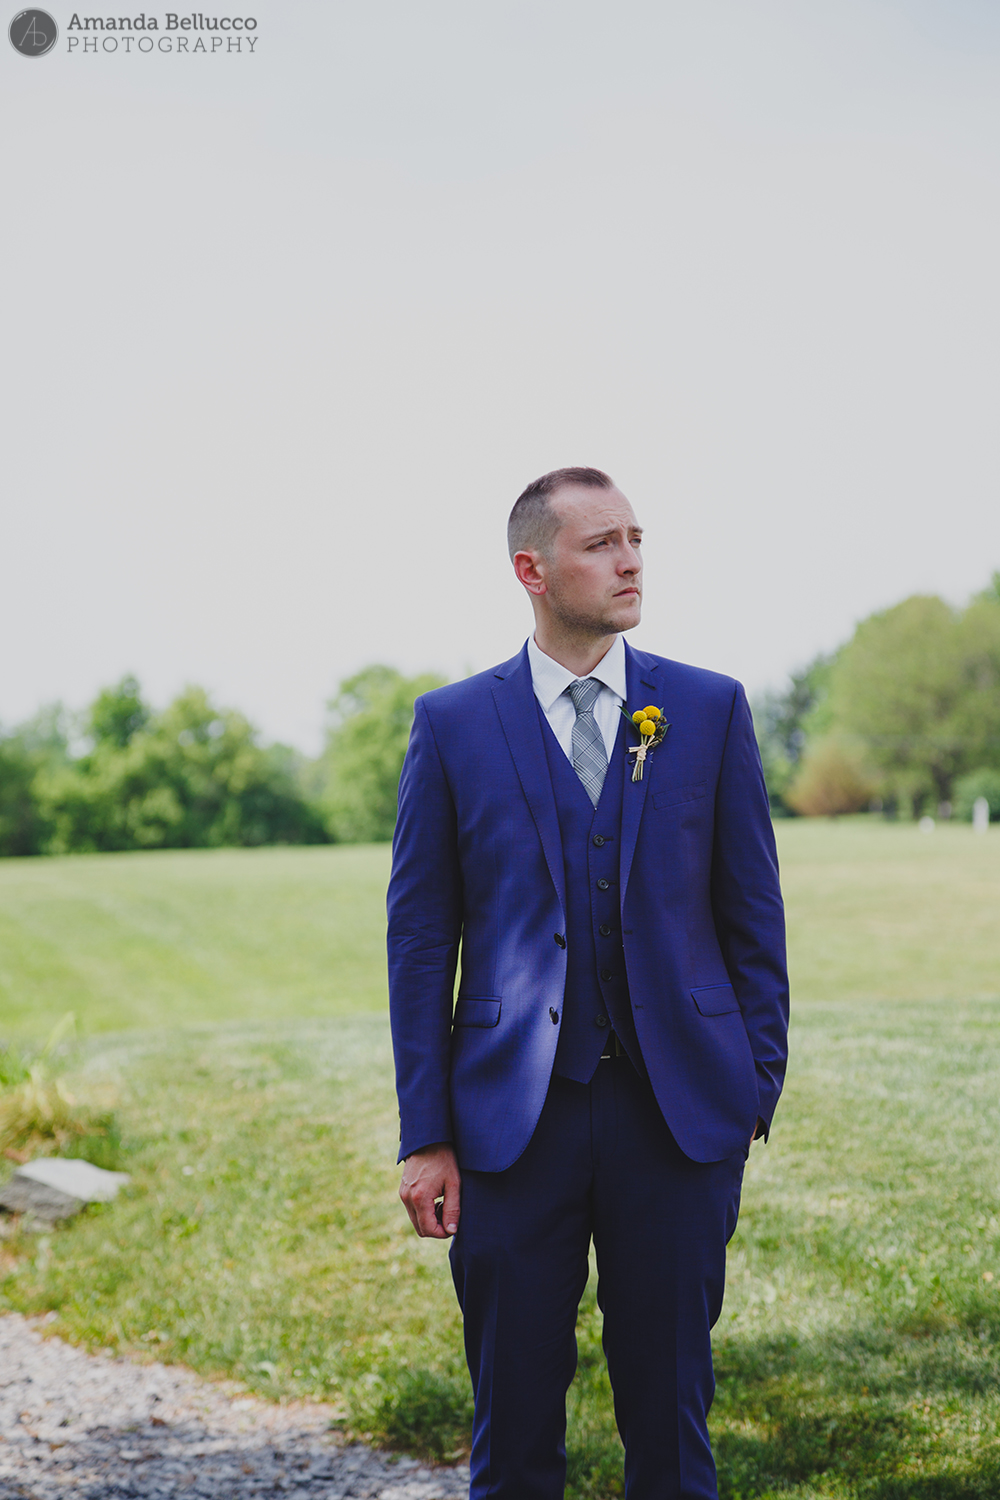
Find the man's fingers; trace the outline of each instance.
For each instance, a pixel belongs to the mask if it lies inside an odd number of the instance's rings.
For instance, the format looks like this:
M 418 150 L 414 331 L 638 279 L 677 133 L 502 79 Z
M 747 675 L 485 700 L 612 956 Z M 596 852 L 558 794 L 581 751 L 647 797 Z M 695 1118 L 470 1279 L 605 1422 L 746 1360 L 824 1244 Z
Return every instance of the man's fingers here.
M 443 1199 L 439 1212 L 440 1221 L 447 1235 L 454 1235 L 458 1228 L 460 1212 L 460 1179 L 456 1176 L 446 1180 Z
M 444 1237 L 444 1231 L 438 1221 L 434 1196 L 430 1191 L 424 1191 L 417 1201 L 418 1225 L 418 1233 L 425 1237 Z
M 423 1234 L 416 1205 L 410 1200 L 401 1187 L 400 1194 L 415 1232 L 419 1235 Z
M 438 1219 L 434 1195 L 431 1190 L 418 1185 L 412 1188 L 408 1192 L 401 1190 L 401 1195 L 417 1234 L 423 1237 L 445 1237 L 445 1231 Z

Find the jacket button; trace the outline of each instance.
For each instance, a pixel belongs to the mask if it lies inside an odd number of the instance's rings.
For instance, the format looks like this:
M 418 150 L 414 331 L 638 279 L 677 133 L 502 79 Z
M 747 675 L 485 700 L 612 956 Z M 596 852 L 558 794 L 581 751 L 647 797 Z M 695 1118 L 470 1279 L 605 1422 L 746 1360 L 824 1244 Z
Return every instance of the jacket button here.
M 604 837 L 600 835 L 595 835 L 592 840 L 594 845 L 602 848 L 606 841 Z
M 602 1013 L 595 1016 L 595 1023 L 600 1027 L 605 1027 L 608 1023 L 608 1018 Z
M 552 1007 L 549 1007 L 549 1014 L 553 1024 L 557 1025 L 559 1021 L 559 1014 L 557 1010 Z
M 566 939 L 564 935 L 559 933 L 554 934 L 554 942 L 562 949 L 566 949 Z
M 610 935 L 612 930 L 609 924 L 603 923 L 599 926 L 599 934 L 605 937 Z
M 602 968 L 600 971 L 600 978 L 605 981 L 611 980 L 612 972 L 609 968 Z
M 596 883 L 599 890 L 606 891 L 609 887 L 609 881 L 603 877 L 598 879 Z

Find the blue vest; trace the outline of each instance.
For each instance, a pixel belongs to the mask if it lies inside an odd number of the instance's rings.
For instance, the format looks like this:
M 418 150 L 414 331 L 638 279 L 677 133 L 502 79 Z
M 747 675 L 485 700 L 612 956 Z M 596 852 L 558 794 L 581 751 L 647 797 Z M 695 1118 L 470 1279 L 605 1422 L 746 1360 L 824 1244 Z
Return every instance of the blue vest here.
M 554 1073 L 581 1082 L 590 1081 L 613 1028 L 638 1072 L 645 1074 L 631 1011 L 621 930 L 619 881 L 623 784 L 625 772 L 624 722 L 620 729 L 596 810 L 572 765 L 561 748 L 536 700 L 560 829 L 564 863 L 566 898 L 567 976 Z

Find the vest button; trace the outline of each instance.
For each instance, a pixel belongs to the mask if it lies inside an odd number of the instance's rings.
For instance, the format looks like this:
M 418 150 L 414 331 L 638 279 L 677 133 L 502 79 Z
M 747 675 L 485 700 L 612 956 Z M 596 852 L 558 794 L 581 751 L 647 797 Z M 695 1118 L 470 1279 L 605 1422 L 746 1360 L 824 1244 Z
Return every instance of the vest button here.
M 560 933 L 553 934 L 555 943 L 562 949 L 566 949 L 566 939 L 564 935 Z
M 599 890 L 604 891 L 608 890 L 610 884 L 608 880 L 602 877 L 603 878 L 598 879 L 596 883 Z
M 605 937 L 610 935 L 612 930 L 609 924 L 603 923 L 599 926 L 599 934 Z
M 603 847 L 606 841 L 604 837 L 600 835 L 595 835 L 593 838 L 593 844 L 598 847 Z
M 610 980 L 612 976 L 612 971 L 608 968 L 602 968 L 600 971 L 600 978 L 604 981 Z
M 595 1016 L 595 1021 L 596 1025 L 603 1028 L 608 1025 L 608 1018 L 602 1013 Z
M 558 1012 L 555 1008 L 551 1007 L 549 1009 L 549 1014 L 553 1024 L 557 1025 L 559 1021 L 559 1016 Z

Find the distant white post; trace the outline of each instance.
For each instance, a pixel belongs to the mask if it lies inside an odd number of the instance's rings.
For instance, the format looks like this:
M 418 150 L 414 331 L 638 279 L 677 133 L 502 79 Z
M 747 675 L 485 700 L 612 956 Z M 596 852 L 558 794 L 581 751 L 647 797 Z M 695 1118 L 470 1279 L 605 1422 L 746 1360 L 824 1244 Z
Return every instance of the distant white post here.
M 974 800 L 972 821 L 974 833 L 985 834 L 988 830 L 990 815 L 989 803 L 986 797 L 980 796 Z

